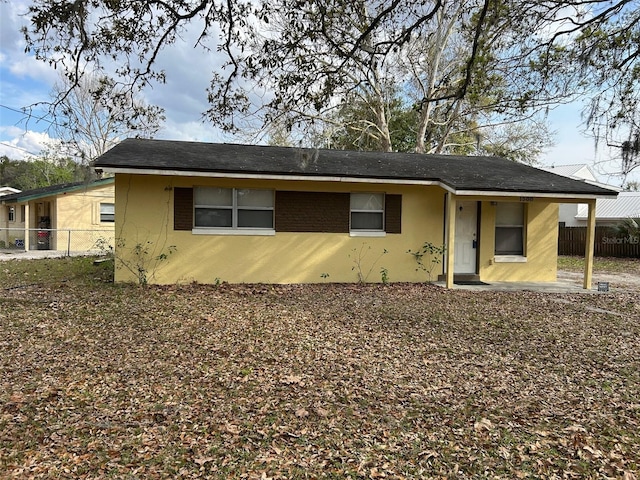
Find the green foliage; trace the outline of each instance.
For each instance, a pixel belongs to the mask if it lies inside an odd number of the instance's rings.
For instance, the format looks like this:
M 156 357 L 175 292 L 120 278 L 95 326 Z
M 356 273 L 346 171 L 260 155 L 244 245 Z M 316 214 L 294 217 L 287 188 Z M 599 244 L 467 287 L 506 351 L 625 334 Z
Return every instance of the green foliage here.
M 157 253 L 153 242 L 149 241 L 139 242 L 128 248 L 124 239 L 120 238 L 116 240 L 118 253 L 116 257 L 117 264 L 116 268 L 124 268 L 135 276 L 139 285 L 147 285 L 149 280 L 153 279 L 162 263 L 167 261 L 172 254 L 177 250 L 177 246 L 171 245 Z
M 532 165 L 538 163 L 538 159 L 543 153 L 545 149 L 553 144 L 552 136 L 545 122 L 533 121 L 510 124 L 490 129 L 484 134 L 479 142 L 478 153 L 485 155 L 502 157 L 517 162 Z
M 101 88 L 90 88 L 97 100 L 127 98 L 118 87 L 134 92 L 154 81 L 164 81 L 169 74 L 157 68 L 156 55 L 168 45 L 181 40 L 182 29 L 197 29 L 198 46 L 227 56 L 228 63 L 214 75 L 206 92 L 210 105 L 204 116 L 226 131 L 240 132 L 275 126 L 269 141 L 278 144 L 297 144 L 296 138 L 310 139 L 309 133 L 322 131 L 323 146 L 369 150 L 462 154 L 475 152 L 479 137 L 477 128 L 500 121 L 496 116 L 510 114 L 510 121 L 521 121 L 523 112 L 547 107 L 550 93 L 538 79 L 512 73 L 530 70 L 528 52 L 523 52 L 521 36 L 537 29 L 534 21 L 545 22 L 554 17 L 555 5 L 540 7 L 524 2 L 427 2 L 411 0 L 389 4 L 382 2 L 327 0 L 254 2 L 247 0 L 202 4 L 171 0 L 164 2 L 83 2 L 76 8 L 59 8 L 44 1 L 30 5 L 28 15 L 31 22 L 24 30 L 27 45 L 42 60 L 57 65 L 63 62 L 69 85 L 79 89 L 87 76 L 80 67 L 87 64 L 99 66 L 119 61 L 115 79 L 100 75 Z M 119 114 L 120 101 L 106 104 Z M 64 99 L 68 91 L 62 88 L 56 98 Z M 136 114 L 145 112 L 136 104 Z M 289 134 L 296 127 L 299 136 Z M 270 95 L 254 95 L 261 91 Z
M 624 237 L 629 237 L 640 238 L 640 218 L 627 218 L 622 221 L 615 227 L 616 233 Z
M 363 97 L 357 96 L 347 99 L 332 119 L 331 123 L 339 126 L 328 133 L 328 143 L 332 148 L 368 151 L 384 151 L 384 145 L 381 137 L 384 133 L 379 130 L 372 104 L 376 101 L 371 95 Z M 414 152 L 416 144 L 415 127 L 417 120 L 417 112 L 410 106 L 404 105 L 397 93 L 392 92 L 384 107 L 388 116 L 389 131 L 391 143 L 394 151 L 403 152 Z
M 68 158 L 61 159 L 57 158 L 48 158 L 45 153 L 44 157 L 28 161 L 24 160 L 12 160 L 5 156 L 0 157 L 0 185 L 6 185 L 24 191 L 48 186 L 82 181 L 90 179 L 95 176 L 87 166 L 83 166 Z
M 82 256 L 78 257 L 47 258 L 35 260 L 15 260 L 0 262 L 0 283 L 5 291 L 19 291 L 26 285 L 36 285 L 40 288 L 56 288 L 63 284 L 73 284 L 75 288 L 88 292 L 98 289 L 105 288 L 105 284 L 113 284 L 113 264 L 109 262 L 95 262 L 104 258 L 102 257 Z
M 384 267 L 381 267 L 380 271 L 381 277 L 381 282 L 386 285 L 387 284 L 389 283 L 388 269 Z
M 416 271 L 422 271 L 426 272 L 429 284 L 433 281 L 432 278 L 433 271 L 437 265 L 441 264 L 447 248 L 443 245 L 437 246 L 430 242 L 425 242 L 421 248 L 416 251 L 408 250 L 407 253 L 411 254 L 417 263 Z
M 369 277 L 376 265 L 382 257 L 389 252 L 385 248 L 376 258 L 375 256 L 369 265 L 368 269 L 365 263 L 366 258 L 372 249 L 371 246 L 363 242 L 360 248 L 354 248 L 351 254 L 347 255 L 351 258 L 353 264 L 352 271 L 355 271 L 357 275 L 357 279 L 358 283 L 362 284 L 366 283 Z M 389 278 L 388 277 L 385 273 L 385 278 Z
M 457 2 L 304 0 L 186 2 L 182 0 L 145 1 L 30 2 L 23 31 L 27 49 L 38 59 L 64 72 L 71 87 L 79 88 L 86 76 L 83 66 L 119 65 L 113 76 L 100 75 L 100 86 L 90 90 L 113 117 L 133 122 L 143 117 L 146 110 L 128 95 L 170 76 L 157 60 L 163 49 L 186 38 L 197 38 L 196 46 L 226 57 L 226 62 L 212 77 L 205 94 L 210 104 L 204 116 L 225 131 L 244 132 L 247 126 L 256 130 L 275 123 L 284 129 L 271 137 L 277 143 L 310 138 L 311 131 L 327 131 L 318 124 L 335 127 L 331 113 L 343 106 L 338 118 L 347 121 L 328 136 L 339 147 L 408 151 L 415 142 L 417 152 L 458 153 L 481 151 L 487 128 L 508 123 L 519 123 L 538 114 L 543 118 L 551 107 L 579 98 L 592 98 L 584 118 L 602 144 L 619 146 L 623 177 L 640 165 L 640 54 L 640 4 L 627 0 L 577 0 L 573 2 L 526 0 L 461 1 Z M 524 150 L 531 153 L 524 159 L 530 163 L 535 150 L 518 145 L 502 146 L 492 143 L 485 150 L 520 161 Z M 63 88 L 52 104 L 61 106 L 69 91 Z M 132 116 L 118 108 L 124 103 L 134 107 Z M 74 132 L 74 121 L 60 123 Z M 287 135 L 295 127 L 305 135 Z M 157 120 L 162 112 L 147 111 Z

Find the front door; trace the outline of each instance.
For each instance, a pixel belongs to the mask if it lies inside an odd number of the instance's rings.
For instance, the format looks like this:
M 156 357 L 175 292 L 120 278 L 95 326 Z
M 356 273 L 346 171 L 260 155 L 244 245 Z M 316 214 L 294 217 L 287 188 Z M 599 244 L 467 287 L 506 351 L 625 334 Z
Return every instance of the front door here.
M 458 201 L 456 209 L 455 239 L 454 258 L 454 274 L 476 274 L 477 252 L 477 202 L 473 201 Z

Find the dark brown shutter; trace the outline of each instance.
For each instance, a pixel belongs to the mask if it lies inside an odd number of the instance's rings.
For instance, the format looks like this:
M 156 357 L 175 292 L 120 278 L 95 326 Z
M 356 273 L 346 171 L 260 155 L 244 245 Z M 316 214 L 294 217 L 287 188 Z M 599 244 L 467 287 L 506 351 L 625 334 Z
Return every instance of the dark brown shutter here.
M 402 195 L 393 195 L 387 194 L 385 197 L 385 229 L 386 233 L 397 234 L 401 234 L 402 214 Z
M 276 191 L 275 210 L 275 230 L 281 232 L 305 232 L 328 233 L 349 233 L 349 220 L 350 198 L 349 193 L 317 192 Z
M 193 226 L 193 188 L 186 188 L 174 187 L 174 230 L 192 230 Z

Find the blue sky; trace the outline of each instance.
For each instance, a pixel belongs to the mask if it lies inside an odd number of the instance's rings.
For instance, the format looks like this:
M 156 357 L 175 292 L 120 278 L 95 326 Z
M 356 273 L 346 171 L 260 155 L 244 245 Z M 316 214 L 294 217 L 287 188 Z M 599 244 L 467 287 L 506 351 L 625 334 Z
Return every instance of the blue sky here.
M 19 30 L 24 20 L 22 16 L 29 2 L 24 0 L 0 3 L 0 154 L 17 160 L 29 154 L 37 155 L 45 149 L 47 144 L 55 141 L 48 133 L 50 123 L 46 119 L 38 119 L 47 113 L 35 108 L 33 118 L 26 120 L 20 112 L 23 107 L 48 100 L 51 89 L 58 77 L 53 69 L 24 52 L 24 44 Z M 208 124 L 202 122 L 201 116 L 206 107 L 206 88 L 212 73 L 220 64 L 216 58 L 198 51 L 185 42 L 161 53 L 159 62 L 168 72 L 166 85 L 156 85 L 145 93 L 146 101 L 164 108 L 167 119 L 163 128 L 158 134 L 158 138 L 198 141 L 233 141 Z M 615 169 L 615 162 L 607 162 L 612 153 L 604 150 L 595 151 L 593 139 L 583 134 L 580 103 L 556 107 L 549 115 L 551 130 L 555 132 L 555 146 L 549 149 L 539 160 L 546 166 L 585 163 L 591 165 L 603 182 L 619 184 L 620 179 L 606 175 Z M 634 179 L 640 177 L 640 172 L 636 172 Z

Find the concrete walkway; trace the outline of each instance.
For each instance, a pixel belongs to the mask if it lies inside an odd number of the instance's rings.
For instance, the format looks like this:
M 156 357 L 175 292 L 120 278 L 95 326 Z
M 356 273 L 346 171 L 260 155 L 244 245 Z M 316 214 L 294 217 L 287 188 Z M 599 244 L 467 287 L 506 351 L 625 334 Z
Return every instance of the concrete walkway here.
M 10 250 L 4 249 L 0 251 L 0 261 L 13 260 L 27 260 L 49 258 L 58 258 L 70 256 L 86 256 L 101 255 L 98 252 L 76 251 L 67 252 L 66 250 L 61 251 L 53 250 L 32 250 L 28 251 L 20 250 Z
M 608 283 L 609 293 L 622 292 L 629 292 L 640 293 L 640 275 L 635 275 L 622 273 L 618 274 L 605 274 L 593 273 L 592 289 L 583 289 L 582 285 L 583 279 L 583 273 L 571 272 L 559 270 L 557 275 L 558 281 L 549 283 L 527 282 L 492 282 L 486 285 L 455 285 L 455 289 L 475 291 L 530 291 L 552 293 L 578 293 L 589 294 L 608 293 L 598 291 L 598 282 L 604 282 Z M 437 282 L 436 284 L 444 287 L 444 282 Z
M 595 294 L 599 293 L 595 287 L 591 290 L 583 289 L 581 284 L 576 284 L 568 282 L 559 282 L 542 283 L 534 282 L 494 282 L 484 285 L 455 285 L 453 289 L 473 291 L 528 291 L 550 293 L 578 293 Z M 444 288 L 445 282 L 437 282 L 436 284 Z

